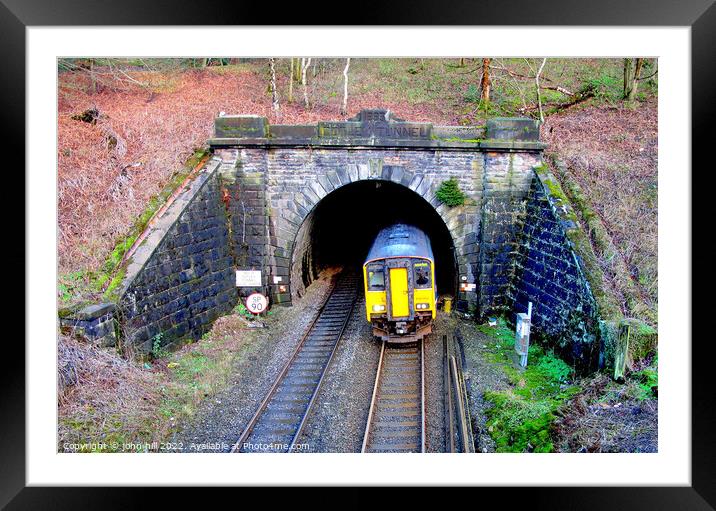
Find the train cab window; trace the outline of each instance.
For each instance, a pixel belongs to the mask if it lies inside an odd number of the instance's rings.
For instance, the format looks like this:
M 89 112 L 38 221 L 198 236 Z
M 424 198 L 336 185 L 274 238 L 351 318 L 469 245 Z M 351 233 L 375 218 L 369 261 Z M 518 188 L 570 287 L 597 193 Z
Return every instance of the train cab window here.
M 430 288 L 431 286 L 430 263 L 426 262 L 418 262 L 414 264 L 414 283 L 415 287 L 421 289 Z
M 381 291 L 385 290 L 385 285 L 384 272 L 382 268 L 375 267 L 368 269 L 368 289 L 372 291 Z

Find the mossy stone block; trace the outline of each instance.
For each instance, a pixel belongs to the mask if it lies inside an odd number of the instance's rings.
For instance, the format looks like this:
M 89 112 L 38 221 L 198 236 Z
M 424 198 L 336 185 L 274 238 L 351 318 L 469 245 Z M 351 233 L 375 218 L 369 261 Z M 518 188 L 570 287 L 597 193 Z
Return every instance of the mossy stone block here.
M 268 121 L 265 117 L 255 116 L 224 116 L 215 118 L 215 138 L 264 138 L 268 136 Z
M 487 120 L 487 138 L 493 140 L 531 141 L 539 141 L 539 121 L 527 118 L 495 118 Z

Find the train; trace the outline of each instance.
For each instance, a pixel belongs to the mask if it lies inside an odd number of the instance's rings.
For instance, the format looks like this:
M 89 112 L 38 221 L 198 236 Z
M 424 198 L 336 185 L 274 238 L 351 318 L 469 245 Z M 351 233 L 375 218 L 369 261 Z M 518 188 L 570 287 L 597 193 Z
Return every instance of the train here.
M 400 223 L 383 228 L 377 235 L 363 265 L 364 287 L 367 320 L 371 323 L 374 336 L 389 343 L 407 343 L 419 341 L 432 332 L 432 327 L 436 314 L 437 297 L 435 279 L 435 264 L 430 238 L 416 226 Z

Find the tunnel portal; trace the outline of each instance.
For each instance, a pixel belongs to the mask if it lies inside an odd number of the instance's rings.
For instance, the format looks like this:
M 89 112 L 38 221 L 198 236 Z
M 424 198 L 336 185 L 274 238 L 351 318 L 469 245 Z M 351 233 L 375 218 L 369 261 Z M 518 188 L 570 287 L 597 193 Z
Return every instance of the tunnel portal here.
M 215 121 L 215 136 L 208 141 L 212 154 L 145 233 L 105 295 L 113 302 L 93 305 L 63 316 L 64 324 L 82 330 L 99 342 L 113 343 L 117 336 L 142 351 L 152 350 L 158 338 L 163 345 L 199 338 L 215 321 L 253 293 L 265 294 L 271 305 L 291 305 L 323 268 L 334 266 L 360 267 L 378 230 L 396 222 L 411 223 L 427 233 L 433 245 L 438 293 L 452 295 L 456 312 L 483 320 L 489 315 L 511 315 L 534 303 L 533 327 L 585 367 L 592 367 L 600 344 L 597 310 L 583 264 L 573 250 L 572 239 L 579 228 L 560 197 L 559 186 L 543 165 L 538 121 L 521 118 L 491 118 L 485 126 L 440 126 L 397 119 L 386 109 L 364 110 L 352 119 L 305 125 L 275 125 L 258 116 L 219 116 Z M 465 200 L 448 205 L 439 198 L 442 184 L 453 179 Z
M 430 238 L 435 259 L 436 281 L 439 294 L 454 294 L 456 289 L 456 261 L 452 237 L 442 218 L 426 200 L 409 188 L 390 181 L 375 180 L 355 182 L 334 191 L 322 199 L 304 220 L 297 234 L 291 259 L 291 287 L 294 298 L 302 296 L 305 290 L 323 269 L 330 267 L 342 267 L 348 270 L 359 271 L 370 247 L 379 231 L 383 228 L 396 223 L 412 224 L 424 231 Z

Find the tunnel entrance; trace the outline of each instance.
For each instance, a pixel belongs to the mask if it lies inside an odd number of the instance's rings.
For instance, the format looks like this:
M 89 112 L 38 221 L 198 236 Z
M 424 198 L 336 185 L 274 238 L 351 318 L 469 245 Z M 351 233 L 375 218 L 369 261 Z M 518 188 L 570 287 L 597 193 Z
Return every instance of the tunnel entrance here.
M 436 283 L 439 294 L 455 294 L 457 285 L 456 276 L 456 263 L 453 240 L 443 220 L 433 207 L 422 197 L 409 188 L 389 181 L 370 180 L 351 183 L 332 192 L 321 200 L 302 223 L 296 236 L 291 262 L 291 286 L 293 298 L 302 296 L 312 281 L 316 279 L 322 270 L 331 267 L 342 267 L 359 271 L 378 232 L 385 227 L 398 222 L 412 224 L 424 231 L 430 238 L 435 259 Z

